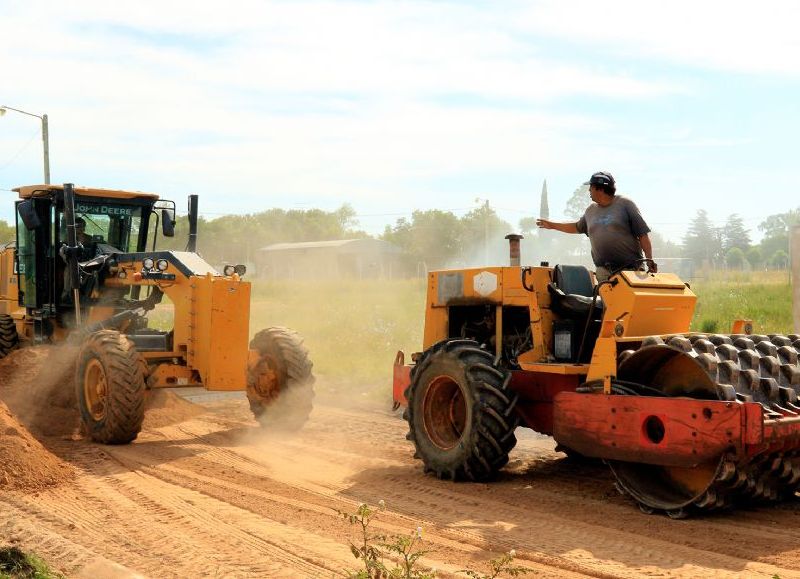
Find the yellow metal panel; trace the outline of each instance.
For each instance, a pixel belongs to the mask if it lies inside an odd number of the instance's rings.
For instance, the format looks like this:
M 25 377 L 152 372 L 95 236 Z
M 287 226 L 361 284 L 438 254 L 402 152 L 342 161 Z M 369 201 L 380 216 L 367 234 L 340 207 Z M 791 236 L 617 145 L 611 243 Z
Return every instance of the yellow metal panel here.
M 680 289 L 685 287 L 685 283 L 676 275 L 671 273 L 664 273 L 654 274 L 637 271 L 622 271 L 620 274 L 630 286 L 635 287 L 657 288 Z
M 198 341 L 207 341 L 203 348 L 208 357 L 207 375 L 203 380 L 208 390 L 242 390 L 246 388 L 248 356 L 250 284 L 228 278 L 215 277 L 209 285 L 214 308 L 209 308 L 208 317 L 203 311 L 196 318 L 205 318 L 202 325 L 203 331 L 207 326 L 209 334 L 204 332 L 198 335 Z
M 675 284 L 675 287 L 666 287 L 675 276 L 671 274 L 655 274 L 653 283 L 630 285 L 626 276 L 620 276 L 617 285 L 603 285 L 600 290 L 600 294 L 604 301 L 606 308 L 603 321 L 620 321 L 624 329 L 622 336 L 641 336 L 684 333 L 689 331 L 690 325 L 697 299 L 695 295 L 685 284 Z M 662 283 L 662 277 L 667 278 Z

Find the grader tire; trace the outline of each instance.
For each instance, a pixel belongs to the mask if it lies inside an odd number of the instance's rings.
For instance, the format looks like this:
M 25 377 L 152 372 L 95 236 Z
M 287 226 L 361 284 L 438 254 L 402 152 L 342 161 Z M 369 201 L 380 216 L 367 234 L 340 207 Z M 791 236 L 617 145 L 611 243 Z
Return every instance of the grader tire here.
M 262 425 L 287 430 L 298 430 L 305 424 L 312 410 L 314 393 L 313 386 L 315 379 L 312 373 L 313 365 L 309 358 L 308 351 L 298 333 L 286 327 L 270 327 L 257 333 L 250 343 L 250 349 L 258 352 L 259 358 L 258 364 L 250 369 L 248 376 L 247 396 L 254 416 Z
M 119 332 L 111 330 L 103 330 L 90 335 L 82 347 L 78 356 L 75 379 L 77 400 L 82 419 L 92 440 L 106 444 L 125 444 L 135 440 L 141 429 L 144 417 L 145 383 L 141 358 L 132 342 Z
M 426 473 L 432 473 L 440 479 L 478 481 L 490 480 L 508 461 L 508 453 L 516 445 L 515 429 L 519 422 L 515 410 L 517 395 L 508 388 L 511 373 L 496 364 L 492 354 L 480 348 L 478 343 L 470 340 L 452 340 L 440 342 L 428 349 L 412 370 L 410 384 L 405 393 L 408 405 L 404 415 L 409 425 L 408 439 L 412 441 L 416 449 L 415 457 L 422 459 Z
M 18 346 L 19 339 L 13 318 L 6 314 L 0 315 L 0 359 L 5 357 Z

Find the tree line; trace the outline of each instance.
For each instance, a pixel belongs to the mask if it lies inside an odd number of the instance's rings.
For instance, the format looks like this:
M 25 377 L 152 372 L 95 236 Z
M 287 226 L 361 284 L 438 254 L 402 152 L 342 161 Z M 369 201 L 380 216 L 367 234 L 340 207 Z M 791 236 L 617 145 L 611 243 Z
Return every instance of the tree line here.
M 413 210 L 410 217 L 399 218 L 376 237 L 402 248 L 407 269 L 411 272 L 447 267 L 506 263 L 507 246 L 503 238 L 508 232 L 523 233 L 523 262 L 547 261 L 551 263 L 589 263 L 589 248 L 585 236 L 570 236 L 537 229 L 534 217 L 524 217 L 514 226 L 501 218 L 487 200 L 462 216 L 443 210 Z M 350 205 L 345 204 L 331 212 L 319 209 L 297 210 L 271 209 L 253 214 L 224 216 L 214 219 L 199 218 L 198 250 L 209 263 L 253 263 L 258 249 L 274 243 L 321 241 L 371 237 L 359 228 L 356 213 Z M 693 259 L 698 267 L 760 268 L 764 267 L 787 268 L 789 260 L 789 236 L 793 225 L 800 224 L 800 208 L 769 216 L 757 226 L 763 237 L 759 243 L 753 243 L 750 232 L 739 215 L 730 215 L 723 226 L 715 227 L 706 210 L 700 210 L 690 222 L 680 245 L 666 240 L 656 232 L 651 233 L 656 258 L 684 257 Z M 563 212 L 567 220 L 577 220 L 590 202 L 586 185 L 575 189 Z M 188 238 L 188 218 L 182 215 L 177 220 L 175 237 L 159 240 L 160 249 L 185 250 Z M 0 219 L 0 243 L 13 240 L 15 235 L 13 226 Z

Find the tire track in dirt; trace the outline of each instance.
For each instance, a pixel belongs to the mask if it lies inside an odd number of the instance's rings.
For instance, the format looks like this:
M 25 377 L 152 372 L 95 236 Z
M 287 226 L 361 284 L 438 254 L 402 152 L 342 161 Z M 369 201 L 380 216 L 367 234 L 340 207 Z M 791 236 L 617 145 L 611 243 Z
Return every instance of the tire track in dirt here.
M 543 577 L 736 577 L 800 577 L 800 507 L 796 502 L 777 508 L 740 511 L 684 521 L 644 515 L 614 491 L 611 478 L 603 465 L 569 462 L 553 451 L 551 441 L 524 436 L 497 482 L 490 484 L 457 484 L 426 477 L 405 438 L 406 423 L 390 413 L 317 406 L 306 428 L 296 435 L 268 434 L 257 428 L 243 399 L 207 405 L 209 412 L 180 423 L 146 429 L 133 445 L 102 447 L 82 441 L 47 439 L 48 448 L 77 469 L 75 482 L 34 495 L 10 492 L 0 493 L 0 529 L 15 533 L 65 569 L 78 569 L 99 555 L 153 577 L 216 575 L 235 577 L 330 577 L 343 568 L 357 566 L 346 545 L 355 533 L 343 520 L 339 511 L 353 512 L 358 503 L 385 500 L 389 508 L 374 521 L 377 532 L 406 533 L 420 524 L 424 527 L 425 546 L 435 549 L 424 561 L 448 573 L 466 567 L 487 569 L 479 563 L 514 547 L 518 561 Z
M 103 509 L 116 508 L 115 517 L 132 523 L 125 533 L 133 533 L 139 543 L 152 543 L 172 557 L 176 566 L 191 569 L 203 568 L 210 562 L 216 564 L 219 573 L 237 576 L 262 576 L 278 569 L 274 562 L 308 576 L 317 576 L 323 572 L 330 572 L 330 567 L 296 554 L 289 543 L 280 538 L 288 533 L 284 525 L 276 524 L 267 519 L 254 518 L 251 513 L 212 498 L 201 492 L 177 486 L 148 474 L 144 469 L 129 469 L 125 462 L 113 461 L 93 470 L 105 474 L 103 484 L 86 492 Z M 115 453 L 125 454 L 135 449 L 136 445 L 118 447 L 107 447 L 108 454 L 116 459 Z M 306 541 L 323 541 L 323 537 L 307 536 L 298 541 L 299 546 Z M 78 456 L 70 456 L 71 460 L 80 466 L 81 462 Z M 158 576 L 158 568 L 143 571 Z M 198 556 L 201 546 L 207 547 L 207 552 Z M 213 554 L 212 561 L 208 561 L 208 554 Z

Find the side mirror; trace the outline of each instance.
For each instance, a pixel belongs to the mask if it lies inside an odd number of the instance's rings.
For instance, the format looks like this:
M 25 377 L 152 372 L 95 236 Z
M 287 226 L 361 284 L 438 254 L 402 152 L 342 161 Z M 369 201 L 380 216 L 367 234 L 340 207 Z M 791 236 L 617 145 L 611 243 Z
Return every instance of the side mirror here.
M 19 203 L 17 210 L 27 230 L 33 230 L 38 228 L 41 226 L 41 222 L 36 212 L 33 200 L 29 200 Z
M 174 237 L 175 233 L 175 222 L 171 213 L 168 209 L 162 209 L 161 215 L 162 231 L 164 237 Z

